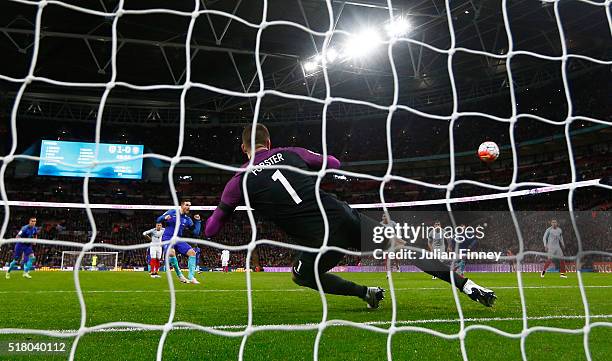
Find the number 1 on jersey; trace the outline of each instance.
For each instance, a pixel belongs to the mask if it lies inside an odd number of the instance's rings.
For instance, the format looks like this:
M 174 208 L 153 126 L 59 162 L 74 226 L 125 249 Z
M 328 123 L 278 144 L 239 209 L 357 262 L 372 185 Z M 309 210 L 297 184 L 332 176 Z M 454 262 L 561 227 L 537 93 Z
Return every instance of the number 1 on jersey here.
M 275 181 L 280 181 L 291 197 L 296 204 L 301 204 L 302 200 L 299 196 L 295 190 L 291 185 L 287 179 L 280 171 L 281 170 L 276 170 L 274 174 L 272 175 L 272 179 Z

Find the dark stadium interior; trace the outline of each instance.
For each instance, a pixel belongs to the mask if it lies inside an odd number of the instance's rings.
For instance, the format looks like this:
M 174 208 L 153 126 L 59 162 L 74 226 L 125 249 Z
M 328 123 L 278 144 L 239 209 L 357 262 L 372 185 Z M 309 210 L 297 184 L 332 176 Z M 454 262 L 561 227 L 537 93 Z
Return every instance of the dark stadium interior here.
M 612 67 L 572 56 L 566 63 L 517 53 L 510 61 L 516 105 L 512 106 L 506 59 L 455 51 L 449 74 L 448 55 L 418 44 L 399 41 L 392 47 L 398 82 L 398 104 L 432 115 L 451 116 L 456 101 L 458 112 L 479 112 L 506 119 L 516 114 L 516 124 L 475 115 L 457 117 L 451 128 L 449 119 L 434 119 L 400 108 L 390 122 L 392 174 L 443 186 L 451 182 L 451 162 L 455 167 L 455 180 L 472 180 L 506 187 L 514 181 L 556 184 L 598 179 L 610 185 L 612 177 Z M 26 86 L 17 109 L 13 109 L 21 83 L 0 78 L 0 154 L 40 156 L 41 139 L 112 143 L 144 144 L 145 152 L 174 157 L 183 135 L 181 155 L 237 166 L 246 160 L 239 147 L 242 128 L 253 121 L 257 98 L 232 96 L 193 86 L 185 95 L 184 133 L 180 134 L 181 89 L 135 90 L 118 84 L 110 92 L 102 109 L 98 109 L 107 83 L 111 78 L 112 16 L 86 15 L 52 3 L 44 8 L 39 54 L 33 75 L 40 77 Z M 383 176 L 389 163 L 386 132 L 388 111 L 334 100 L 325 114 L 327 132 L 322 135 L 323 103 L 267 94 L 262 98 L 257 120 L 269 126 L 274 146 L 301 146 L 322 153 L 324 136 L 328 152 L 342 160 L 344 170 Z M 185 81 L 185 44 L 190 17 L 164 14 L 125 14 L 118 21 L 117 81 L 140 85 L 182 85 Z M 196 20 L 191 41 L 191 81 L 241 93 L 256 93 L 261 87 L 255 64 L 256 29 L 224 16 L 202 14 Z M 303 63 L 322 51 L 324 39 L 291 26 L 273 25 L 262 31 L 260 53 L 263 89 L 323 99 L 327 98 L 323 72 L 307 73 Z M 383 45 L 368 61 L 328 63 L 330 95 L 388 106 L 393 102 L 394 77 L 386 49 Z M 456 46 L 499 55 L 507 54 L 509 45 L 500 1 L 459 1 L 450 3 Z M 172 201 L 168 181 L 169 163 L 145 158 L 143 180 L 89 179 L 89 202 L 94 203 L 171 205 Z M 83 202 L 83 178 L 37 176 L 37 161 L 15 159 L 3 171 L 7 201 Z M 563 51 L 552 4 L 520 0 L 508 2 L 508 14 L 514 49 L 558 57 Z M 604 60 L 612 59 L 605 8 L 578 2 L 560 2 L 559 10 L 568 53 Z M 0 75 L 17 79 L 26 78 L 32 57 L 36 6 L 8 2 L 0 13 Z M 11 207 L 7 230 L 1 237 L 10 239 L 32 214 L 39 218 L 41 238 L 87 242 L 92 231 L 84 209 Z M 452 45 L 444 0 L 404 1 L 393 1 L 399 12 L 410 15 L 414 25 L 409 37 L 445 51 Z M 215 206 L 230 172 L 182 160 L 171 175 L 179 196 L 190 198 L 194 206 Z M 95 210 L 97 242 L 126 245 L 146 242 L 141 231 L 151 228 L 158 211 Z M 329 27 L 325 2 L 320 0 L 268 1 L 267 21 L 289 20 L 323 33 Z M 351 32 L 356 28 L 383 24 L 390 19 L 383 0 L 351 2 L 333 1 L 335 30 Z M 342 180 L 327 175 L 321 187 L 350 203 L 380 203 L 380 182 L 354 177 Z M 446 198 L 446 191 L 393 180 L 385 185 L 385 201 L 411 201 Z M 515 210 L 568 211 L 567 190 L 513 198 Z M 200 9 L 226 11 L 255 24 L 260 23 L 263 1 L 202 1 Z M 572 193 L 574 210 L 603 211 L 612 209 L 612 191 L 596 187 L 584 187 Z M 233 246 L 250 242 L 251 230 L 245 212 L 238 212 L 215 241 Z M 263 266 L 288 265 L 291 251 L 262 245 L 256 249 L 256 264 Z M 125 1 L 125 9 L 166 8 L 187 12 L 193 11 L 194 1 Z M 484 166 L 474 154 L 480 142 L 493 140 L 502 148 L 499 160 Z M 39 265 L 59 264 L 61 252 L 70 248 L 38 244 L 36 250 Z M 508 211 L 507 199 L 453 205 L 453 209 Z M 102 12 L 114 12 L 117 0 L 63 2 Z M 145 249 L 120 252 L 121 266 L 145 266 Z M 287 240 L 285 234 L 258 218 L 258 239 Z M 492 189 L 459 183 L 451 192 L 451 197 L 494 193 Z M 204 247 L 202 264 L 214 263 L 220 250 Z M 498 250 L 517 250 L 518 244 L 503 240 L 490 240 Z M 587 248 L 610 251 L 612 246 L 604 240 L 584 243 Z M 48 79 L 79 83 L 99 83 L 94 87 L 53 85 Z M 527 236 L 526 249 L 539 250 L 541 239 Z M 245 251 L 232 254 L 233 265 L 245 265 Z M 329 47 L 339 46 L 347 35 L 340 33 L 333 35 Z M 0 262 L 8 261 L 12 247 L 5 245 L 0 250 Z M 359 257 L 345 257 L 344 264 L 359 264 Z M 102 110 L 100 133 L 96 133 L 98 111 Z M 452 96 L 451 77 L 455 82 L 458 97 Z M 450 162 L 451 138 L 456 159 Z M 441 205 L 417 209 L 446 209 Z M 583 118 L 564 123 L 568 116 Z M 534 116 L 557 122 L 551 125 Z M 567 73 L 567 95 L 563 70 Z M 575 180 L 570 165 L 575 164 Z

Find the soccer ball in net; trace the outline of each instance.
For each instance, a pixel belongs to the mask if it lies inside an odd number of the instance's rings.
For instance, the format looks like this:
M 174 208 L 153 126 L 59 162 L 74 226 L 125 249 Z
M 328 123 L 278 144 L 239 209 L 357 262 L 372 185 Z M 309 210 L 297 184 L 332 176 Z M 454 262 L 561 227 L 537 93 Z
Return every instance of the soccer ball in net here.
M 483 161 L 488 163 L 495 161 L 498 157 L 500 152 L 498 146 L 495 142 L 487 141 L 481 144 L 478 149 L 478 157 Z

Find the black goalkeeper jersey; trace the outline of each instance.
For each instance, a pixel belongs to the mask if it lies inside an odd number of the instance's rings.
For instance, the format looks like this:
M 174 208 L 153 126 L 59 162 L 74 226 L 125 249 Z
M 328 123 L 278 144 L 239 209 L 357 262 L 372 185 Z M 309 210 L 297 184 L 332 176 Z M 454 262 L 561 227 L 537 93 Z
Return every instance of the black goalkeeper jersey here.
M 301 244 L 309 246 L 318 246 L 322 243 L 324 235 L 324 220 L 316 199 L 316 177 L 285 169 L 272 169 L 256 168 L 250 172 L 246 178 L 246 186 L 251 206 L 257 214 L 272 222 Z M 283 165 L 305 170 L 320 170 L 323 160 L 321 155 L 302 148 L 276 148 L 257 152 L 253 164 L 261 166 Z M 330 237 L 329 245 L 346 246 L 340 239 L 333 241 L 337 234 L 347 227 L 359 231 L 359 215 L 344 202 L 339 201 L 335 196 L 320 190 L 320 197 L 329 221 Z M 244 195 L 242 191 L 242 182 L 246 172 L 238 172 L 226 185 L 219 206 L 207 223 L 206 236 L 212 236 L 217 233 L 228 216 L 239 205 L 244 204 Z M 328 168 L 339 168 L 340 162 L 332 156 L 328 156 Z M 359 237 L 358 233 L 352 236 Z

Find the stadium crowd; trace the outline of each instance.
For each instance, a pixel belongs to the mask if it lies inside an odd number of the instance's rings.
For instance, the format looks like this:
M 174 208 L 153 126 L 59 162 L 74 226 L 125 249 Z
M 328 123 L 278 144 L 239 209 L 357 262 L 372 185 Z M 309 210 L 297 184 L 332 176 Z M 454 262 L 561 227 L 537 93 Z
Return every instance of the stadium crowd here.
M 393 119 L 392 132 L 393 174 L 436 184 L 448 184 L 450 176 L 448 123 L 403 112 Z M 509 185 L 516 165 L 512 162 L 508 124 L 479 117 L 460 117 L 453 130 L 456 180 L 470 179 L 497 185 Z M 571 182 L 570 161 L 565 140 L 565 126 L 548 124 L 522 116 L 513 129 L 518 152 L 517 182 L 537 182 L 560 184 Z M 382 175 L 387 165 L 385 112 L 372 112 L 361 119 L 351 120 L 328 119 L 327 134 L 328 153 L 337 156 L 343 163 L 344 170 Z M 14 207 L 10 208 L 9 226 L 4 237 L 13 237 L 31 215 L 39 218 L 40 238 L 84 243 L 90 240 L 92 229 L 85 211 L 79 208 Z M 609 184 L 612 177 L 612 147 L 606 126 L 576 119 L 570 127 L 574 163 L 578 180 L 600 179 Z M 16 161 L 8 167 L 4 180 L 8 199 L 12 201 L 83 202 L 83 179 L 29 176 L 16 177 Z M 141 181 L 89 179 L 89 203 L 136 204 L 173 204 L 165 175 L 162 181 L 152 181 L 146 177 Z M 183 153 L 219 163 L 238 165 L 244 162 L 244 156 L 239 149 L 241 126 L 186 127 Z M 97 230 L 96 242 L 121 245 L 146 244 L 141 232 L 154 227 L 154 219 L 164 211 L 93 210 Z M 104 124 L 101 142 L 144 144 L 146 151 L 172 156 L 176 153 L 177 139 L 170 128 Z M 194 206 L 217 204 L 219 195 L 231 174 L 207 169 L 192 170 L 187 166 L 176 171 L 175 184 L 179 196 L 189 198 Z M 93 141 L 93 124 L 63 123 L 60 128 L 52 122 L 40 122 L 36 127 L 18 122 L 18 154 L 32 148 L 34 156 L 41 139 Z M 297 122 L 290 125 L 269 123 L 274 146 L 299 146 L 321 152 L 321 122 Z M 328 175 L 323 181 L 321 187 L 349 203 L 380 203 L 380 182 L 358 178 L 338 179 Z M 609 102 L 602 101 L 606 96 L 600 88 L 593 91 L 574 83 L 573 104 L 574 114 L 612 121 Z M 525 97 L 526 91 L 519 95 L 519 113 L 530 113 L 557 121 L 564 120 L 567 108 L 564 97 L 551 93 L 547 98 Z M 386 202 L 412 201 L 446 198 L 446 191 L 395 181 L 385 185 Z M 568 209 L 567 190 L 550 193 L 518 197 L 512 201 L 516 210 L 564 211 Z M 227 245 L 243 245 L 251 241 L 251 229 L 245 212 L 239 212 L 214 241 Z M 605 211 L 612 208 L 609 195 L 598 187 L 575 190 L 573 206 L 577 210 Z M 260 245 L 254 253 L 253 266 L 286 266 L 290 262 L 292 250 Z M 494 139 L 506 154 L 493 164 L 485 166 L 477 161 L 474 152 L 480 142 Z M 77 250 L 73 248 L 39 244 L 35 248 L 38 266 L 59 266 L 62 251 Z M 542 250 L 541 238 L 543 218 L 523 225 L 526 250 Z M 120 252 L 119 265 L 127 268 L 146 265 L 146 248 Z M 503 251 L 519 249 L 514 236 L 505 236 L 497 232 L 481 246 Z M 452 209 L 508 211 L 507 200 L 455 204 Z M 257 238 L 287 241 L 287 236 L 264 220 L 257 219 Z M 200 264 L 208 267 L 218 265 L 221 249 L 202 247 Z M 456 197 L 492 193 L 492 190 L 457 184 L 450 195 Z M 507 98 L 489 99 L 480 111 L 494 115 L 499 108 L 509 108 Z M 0 149 L 6 155 L 12 142 L 7 122 L 0 124 Z M 584 239 L 592 249 L 602 250 L 609 246 L 592 234 L 589 228 Z M 244 266 L 246 252 L 232 252 L 232 266 Z M 0 261 L 10 260 L 12 247 L 6 243 L 0 250 Z M 576 241 L 568 229 L 568 252 L 576 252 Z M 346 257 L 345 264 L 359 264 L 359 257 Z M 439 205 L 417 209 L 445 209 Z M 205 220 L 211 212 L 191 212 L 201 214 Z M 167 164 L 158 167 L 167 173 Z
M 79 208 L 11 207 L 9 225 L 6 237 L 13 237 L 30 216 L 35 216 L 39 219 L 40 238 L 84 243 L 90 240 L 92 229 L 84 209 Z M 96 242 L 119 245 L 147 244 L 141 232 L 154 227 L 155 219 L 164 211 L 140 210 L 106 210 L 94 209 L 93 214 L 97 229 Z M 517 197 L 512 200 L 517 211 L 539 211 L 540 216 L 520 224 L 526 250 L 543 251 L 541 236 L 547 222 L 543 217 L 549 217 L 552 211 L 561 216 L 568 208 L 567 190 L 549 193 Z M 214 241 L 224 245 L 246 245 L 251 239 L 252 233 L 246 212 L 237 212 Z M 577 189 L 574 196 L 574 209 L 594 212 L 611 210 L 612 204 L 606 197 L 606 190 L 590 187 L 586 189 Z M 257 247 L 252 263 L 253 267 L 276 266 L 286 266 L 290 264 L 292 250 L 264 245 Z M 378 185 L 367 187 L 356 182 L 343 182 L 336 192 L 342 200 L 345 194 L 350 201 L 379 202 Z M 37 266 L 60 266 L 62 251 L 75 251 L 79 248 L 39 244 L 34 248 L 37 255 Z M 514 234 L 510 235 L 499 232 L 489 232 L 486 240 L 480 243 L 483 249 L 501 251 L 518 250 L 518 240 Z M 407 201 L 415 199 L 444 198 L 444 193 L 439 191 L 420 192 L 396 187 L 386 199 L 390 201 Z M 508 209 L 507 200 L 461 203 L 453 205 L 454 210 L 487 210 L 497 214 Z M 256 215 L 257 239 L 268 239 L 292 243 L 284 233 Z M 125 268 L 144 266 L 146 262 L 146 248 L 134 250 L 121 251 L 119 255 L 119 265 Z M 583 249 L 605 250 L 610 247 L 605 237 L 597 237 L 595 232 L 606 232 L 592 227 L 585 227 L 583 238 Z M 200 266 L 218 267 L 221 249 L 201 246 Z M 567 252 L 576 253 L 576 244 L 569 220 L 565 219 L 561 226 L 567 229 Z M 245 267 L 245 252 L 232 252 L 231 262 L 234 267 Z M 6 261 L 11 258 L 12 248 L 9 243 L 0 249 L 0 259 Z M 60 195 L 53 199 L 41 193 L 30 200 L 49 201 L 67 201 Z M 344 263 L 352 265 L 360 264 L 359 257 L 346 257 Z M 420 210 L 444 210 L 444 205 L 417 207 Z M 466 188 L 459 195 L 467 195 L 480 190 L 476 188 Z M 210 215 L 210 211 L 192 211 L 192 214 L 201 214 L 205 220 Z M 416 208 L 397 208 L 392 211 L 414 210 Z M 348 197 L 352 191 L 358 193 L 359 197 Z M 495 221 L 490 223 L 491 229 L 502 228 L 495 225 Z M 109 251 L 110 249 L 96 248 L 100 251 Z M 500 216 L 499 221 L 509 218 Z M 191 200 L 195 206 L 200 204 Z M 78 180 L 73 186 L 78 187 Z M 75 201 L 79 199 L 68 198 Z

